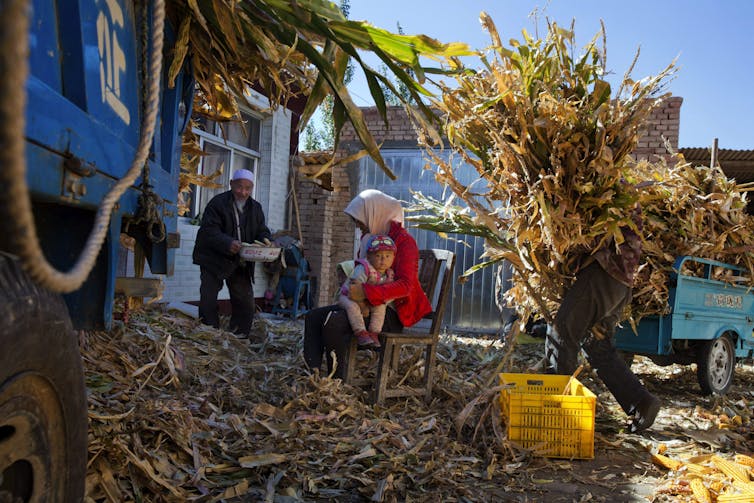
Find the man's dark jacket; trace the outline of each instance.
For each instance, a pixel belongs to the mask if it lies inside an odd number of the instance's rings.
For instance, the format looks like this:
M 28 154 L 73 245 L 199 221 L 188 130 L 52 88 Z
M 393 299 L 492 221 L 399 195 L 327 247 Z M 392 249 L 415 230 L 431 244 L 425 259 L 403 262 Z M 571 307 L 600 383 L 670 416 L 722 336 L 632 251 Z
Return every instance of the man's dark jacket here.
M 231 242 L 237 238 L 234 214 L 235 210 L 233 192 L 227 191 L 212 198 L 205 209 L 193 252 L 193 262 L 201 267 L 205 268 L 222 279 L 228 278 L 231 274 L 241 263 L 239 255 L 230 253 Z M 270 239 L 272 235 L 265 223 L 265 218 L 261 205 L 255 200 L 250 197 L 245 204 L 241 217 L 242 236 L 245 243 L 252 243 L 256 240 L 261 241 L 265 238 Z M 249 262 L 247 267 L 253 279 L 253 262 Z

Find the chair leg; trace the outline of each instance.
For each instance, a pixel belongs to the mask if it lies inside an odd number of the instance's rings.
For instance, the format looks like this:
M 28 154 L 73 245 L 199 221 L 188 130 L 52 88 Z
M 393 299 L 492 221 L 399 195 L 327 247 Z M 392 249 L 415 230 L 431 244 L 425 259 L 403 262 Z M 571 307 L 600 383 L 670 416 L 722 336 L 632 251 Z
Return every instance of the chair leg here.
M 436 343 L 427 344 L 425 364 L 426 364 L 424 375 L 425 400 L 428 404 L 431 400 L 433 381 L 434 370 L 436 358 Z
M 355 337 L 352 337 L 349 343 L 348 348 L 348 354 L 345 362 L 342 362 L 345 366 L 343 374 L 343 381 L 350 384 L 352 383 L 356 364 L 357 346 L 357 342 Z
M 396 345 L 398 346 L 393 346 L 392 345 L 393 349 L 390 355 L 390 365 L 392 370 L 397 370 L 400 362 L 400 355 L 401 349 L 400 345 Z
M 390 372 L 390 367 L 393 353 L 395 348 L 392 341 L 383 339 L 383 348 L 380 354 L 376 379 L 374 389 L 374 402 L 377 404 L 381 404 L 385 397 L 388 379 Z

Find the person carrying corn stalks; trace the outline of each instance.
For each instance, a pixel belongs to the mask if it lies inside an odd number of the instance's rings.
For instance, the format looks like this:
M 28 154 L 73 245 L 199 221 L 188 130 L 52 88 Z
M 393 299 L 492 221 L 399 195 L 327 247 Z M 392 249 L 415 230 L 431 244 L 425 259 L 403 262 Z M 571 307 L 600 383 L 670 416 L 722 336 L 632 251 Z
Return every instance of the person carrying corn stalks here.
M 583 349 L 589 362 L 622 408 L 631 417 L 630 432 L 637 432 L 649 428 L 653 423 L 660 409 L 660 400 L 646 389 L 619 354 L 614 344 L 613 337 L 616 325 L 623 317 L 624 310 L 631 304 L 633 282 L 639 265 L 642 248 L 641 237 L 632 229 L 627 226 L 621 228 L 624 240 L 617 248 L 613 239 L 583 259 L 582 265 L 576 274 L 576 280 L 566 292 L 555 317 L 553 330 L 546 337 L 545 348 L 548 370 L 553 373 L 567 375 L 575 373 L 579 349 Z M 633 220 L 639 233 L 643 227 L 638 204 L 633 213 Z

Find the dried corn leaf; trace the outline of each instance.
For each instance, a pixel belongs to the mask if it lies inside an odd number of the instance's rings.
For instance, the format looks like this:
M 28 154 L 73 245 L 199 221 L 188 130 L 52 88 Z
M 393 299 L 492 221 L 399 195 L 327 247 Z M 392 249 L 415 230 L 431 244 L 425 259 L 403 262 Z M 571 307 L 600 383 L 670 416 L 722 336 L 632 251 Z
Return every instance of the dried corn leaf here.
M 268 453 L 241 457 L 238 460 L 240 466 L 246 468 L 252 468 L 285 462 L 287 460 L 287 456 L 282 454 Z
M 409 111 L 430 128 L 437 118 L 420 97 L 430 94 L 422 85 L 425 70 L 420 57 L 425 56 L 441 62 L 446 67 L 432 68 L 433 73 L 456 71 L 459 56 L 472 54 L 467 45 L 459 43 L 446 44 L 422 35 L 394 34 L 361 21 L 349 21 L 335 4 L 320 0 L 300 2 L 215 0 L 190 2 L 170 1 L 166 3 L 168 19 L 178 32 L 167 80 L 172 85 L 187 59 L 198 89 L 195 111 L 205 113 L 220 121 L 233 120 L 238 114 L 238 100 L 254 110 L 254 106 L 247 98 L 248 89 L 263 89 L 273 108 L 314 91 L 300 127 L 304 126 L 312 111 L 326 95 L 334 96 L 336 105 L 353 125 L 359 137 L 380 167 L 391 174 L 380 153 L 359 109 L 355 106 L 345 85 L 347 61 L 352 58 L 368 79 L 388 86 L 402 102 L 416 105 Z M 370 52 L 377 56 L 404 86 L 410 96 L 405 98 L 393 88 L 392 82 L 362 61 L 357 50 Z M 370 89 L 377 104 L 384 111 L 385 97 L 378 85 Z M 344 122 L 338 120 L 336 138 Z

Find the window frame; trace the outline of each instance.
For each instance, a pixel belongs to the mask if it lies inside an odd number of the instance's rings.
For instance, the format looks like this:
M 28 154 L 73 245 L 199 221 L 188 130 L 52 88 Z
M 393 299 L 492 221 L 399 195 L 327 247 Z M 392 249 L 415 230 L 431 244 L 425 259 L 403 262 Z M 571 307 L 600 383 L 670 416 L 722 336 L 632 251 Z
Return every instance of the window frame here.
M 261 152 L 225 139 L 222 135 L 222 128 L 218 122 L 212 121 L 212 133 L 195 127 L 191 131 L 198 137 L 200 150 L 205 151 L 206 143 L 228 150 L 230 155 L 229 165 L 217 182 L 224 187 L 213 189 L 192 185 L 191 215 L 201 215 L 204 209 L 201 205 L 202 193 L 208 191 L 215 195 L 229 189 L 230 177 L 235 165 L 236 156 L 250 159 L 252 164 L 251 170 L 254 175 L 254 186 L 251 197 L 256 199 L 256 191 L 259 167 L 261 162 Z M 260 122 L 259 123 L 257 144 L 261 146 L 262 138 L 262 126 L 263 118 L 252 112 L 245 109 L 241 112 Z M 204 159 L 201 158 L 198 172 L 204 173 Z M 250 132 L 254 128 L 249 128 Z

